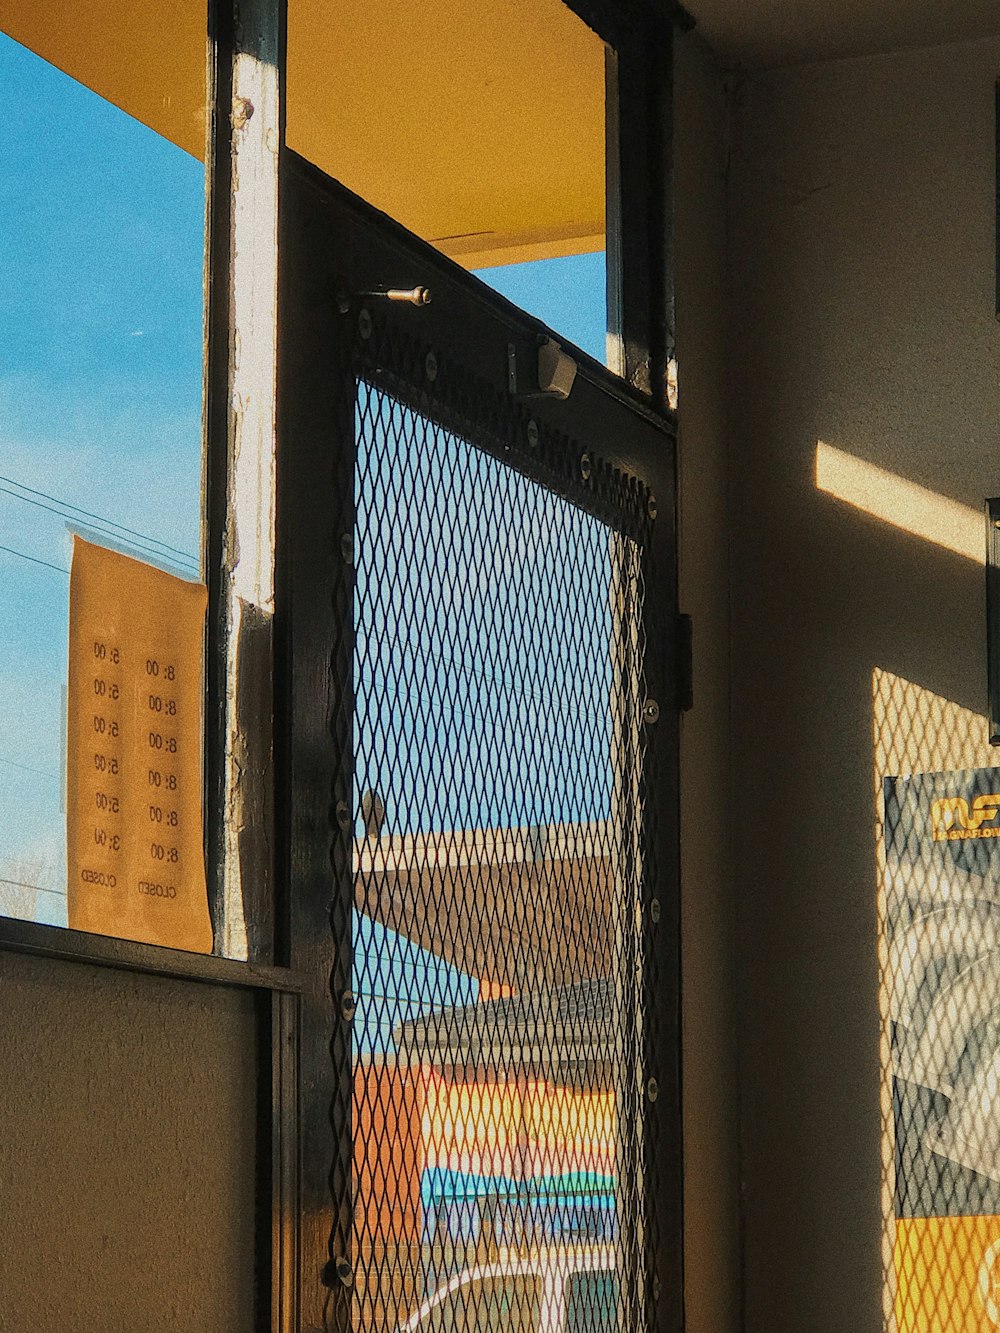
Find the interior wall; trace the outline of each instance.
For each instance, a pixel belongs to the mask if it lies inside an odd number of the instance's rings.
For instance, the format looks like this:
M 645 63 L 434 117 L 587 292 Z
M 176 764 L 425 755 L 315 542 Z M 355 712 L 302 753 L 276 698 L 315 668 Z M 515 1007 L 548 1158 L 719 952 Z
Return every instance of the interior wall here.
M 895 753 L 916 769 L 999 761 L 978 736 L 959 753 L 926 719 L 981 716 L 985 709 L 982 501 L 1000 490 L 1000 329 L 994 316 L 994 85 L 1000 69 L 1000 41 L 791 69 L 747 78 L 739 88 L 731 188 L 734 443 L 731 473 L 734 791 L 731 805 L 704 805 L 705 821 L 733 832 L 740 966 L 742 1163 L 744 1192 L 746 1328 L 754 1333 L 882 1328 L 879 1014 L 876 904 L 875 767 Z M 872 711 L 875 672 L 909 682 L 911 699 L 947 701 L 923 717 Z M 886 745 L 885 726 L 907 731 L 906 744 Z
M 255 1326 L 255 1187 L 256 1027 L 253 996 L 247 992 L 0 952 L 0 1126 L 0 1330 L 60 1329 L 125 1333 L 146 1329 L 175 1333 L 242 1333 Z
M 729 436 L 726 339 L 726 195 L 727 109 L 722 75 L 697 32 L 677 37 L 675 69 L 676 298 L 679 359 L 679 503 L 681 608 L 693 615 L 695 699 L 693 710 L 682 718 L 681 783 L 684 1146 L 685 1150 L 685 1298 L 688 1333 L 725 1333 L 738 1327 L 738 1221 L 736 1089 L 736 1052 L 732 978 L 732 874 L 729 833 L 724 816 L 729 803 L 729 579 L 727 477 Z

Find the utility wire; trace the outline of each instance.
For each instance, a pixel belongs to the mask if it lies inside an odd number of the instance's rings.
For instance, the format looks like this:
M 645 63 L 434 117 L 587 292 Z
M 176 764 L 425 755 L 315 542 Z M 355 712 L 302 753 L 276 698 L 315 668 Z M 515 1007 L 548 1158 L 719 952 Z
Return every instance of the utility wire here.
M 18 762 L 10 760 L 0 756 L 0 764 L 31 773 L 49 778 L 54 780 L 58 778 L 57 774 Z
M 68 576 L 70 572 L 63 567 L 27 554 L 4 545 L 0 545 L 0 550 L 8 554 L 45 567 L 56 571 Z
M 90 515 L 95 521 L 106 524 L 111 531 L 105 531 L 102 535 L 120 539 L 118 534 L 125 534 L 148 544 L 143 553 L 163 558 L 162 552 L 167 551 L 177 557 L 187 566 L 194 569 L 199 568 L 195 557 L 156 539 L 117 524 L 113 521 Z M 57 508 L 0 484 L 0 492 L 14 498 L 64 519 L 72 520 L 73 515 L 65 511 L 77 508 L 56 499 L 55 504 L 63 507 Z M 87 511 L 75 510 L 79 514 L 87 516 Z M 149 547 L 159 547 L 159 551 Z M 13 485 L 21 485 L 15 481 Z
M 31 487 L 15 479 L 0 474 L 0 481 L 6 482 L 28 493 L 69 509 L 79 514 L 103 523 L 120 531 L 142 539 L 189 560 L 195 560 L 194 555 L 147 535 L 131 529 L 114 521 Z
M 58 890 L 49 888 L 11 879 L 0 877 L 0 884 L 23 888 L 39 892 L 47 893 L 57 896 L 66 896 L 65 890 Z

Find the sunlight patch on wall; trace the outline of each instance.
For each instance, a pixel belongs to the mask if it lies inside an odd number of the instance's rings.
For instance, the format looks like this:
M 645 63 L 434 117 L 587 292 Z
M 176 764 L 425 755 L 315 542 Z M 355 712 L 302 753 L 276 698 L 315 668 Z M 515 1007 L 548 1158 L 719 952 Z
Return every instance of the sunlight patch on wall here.
M 996 761 L 996 751 L 988 744 L 988 725 L 985 717 L 889 671 L 877 667 L 873 673 L 873 731 L 876 790 L 880 789 L 883 775 L 905 776 L 913 773 L 989 767 Z
M 818 440 L 816 449 L 815 482 L 817 489 L 899 529 L 980 564 L 985 564 L 984 519 L 979 511 Z

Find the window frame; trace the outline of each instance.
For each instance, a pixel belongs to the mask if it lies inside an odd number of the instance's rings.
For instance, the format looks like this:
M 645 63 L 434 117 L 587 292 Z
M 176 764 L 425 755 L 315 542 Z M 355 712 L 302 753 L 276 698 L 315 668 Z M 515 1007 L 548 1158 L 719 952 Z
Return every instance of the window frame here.
M 208 107 L 205 164 L 206 198 L 203 269 L 202 574 L 209 584 L 210 604 L 206 638 L 205 718 L 203 728 L 206 873 L 217 952 L 207 955 L 0 915 L 0 949 L 172 977 L 295 994 L 303 990 L 303 979 L 280 965 L 266 933 L 271 921 L 271 878 L 266 857 L 252 857 L 257 895 L 253 907 L 254 934 L 245 959 L 219 951 L 219 924 L 226 910 L 220 884 L 226 877 L 226 857 L 218 854 L 220 768 L 233 769 L 231 748 L 220 742 L 219 699 L 224 697 L 226 671 L 235 654 L 232 641 L 215 626 L 220 588 L 232 575 L 232 562 L 225 541 L 231 499 L 243 477 L 234 477 L 226 446 L 234 443 L 237 414 L 231 410 L 232 393 L 240 388 L 232 373 L 234 308 L 231 301 L 230 262 L 236 248 L 234 179 L 245 147 L 229 116 L 220 114 L 220 106 L 230 105 L 236 89 L 237 51 L 250 48 L 254 23 L 247 6 L 220 0 L 206 0 L 206 98 Z M 281 20 L 285 6 L 268 1 L 258 6 L 256 41 L 260 44 L 268 27 Z M 269 762 L 261 768 L 256 797 L 271 790 L 274 772 Z M 266 744 L 259 711 L 244 731 L 257 744 Z M 257 689 L 256 699 L 270 714 L 271 694 Z M 264 808 L 264 821 L 254 826 L 262 841 L 271 827 Z M 274 71 L 283 70 L 283 59 L 276 50 Z M 252 655 L 259 664 L 265 657 L 254 643 Z M 238 32 L 234 14 L 243 13 L 243 28 Z M 241 227 L 240 241 L 257 230 Z M 276 233 L 272 268 L 276 270 Z M 281 100 L 273 96 L 275 115 Z M 276 167 L 277 151 L 270 150 Z

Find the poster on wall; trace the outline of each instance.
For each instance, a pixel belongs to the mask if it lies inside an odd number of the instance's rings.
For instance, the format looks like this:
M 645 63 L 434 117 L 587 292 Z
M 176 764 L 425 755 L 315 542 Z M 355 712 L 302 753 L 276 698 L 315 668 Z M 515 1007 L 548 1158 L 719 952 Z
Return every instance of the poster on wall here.
M 882 956 L 884 1002 L 891 1036 L 892 1114 L 883 1166 L 891 1174 L 894 1222 L 891 1277 L 896 1333 L 963 1333 L 1000 1328 L 1000 767 L 888 778 L 883 782 L 885 874 Z
M 198 952 L 212 952 L 213 936 L 207 901 L 202 820 L 202 707 L 203 643 L 207 596 L 205 587 L 76 536 L 71 567 L 67 727 L 67 821 L 68 925 L 72 928 Z

